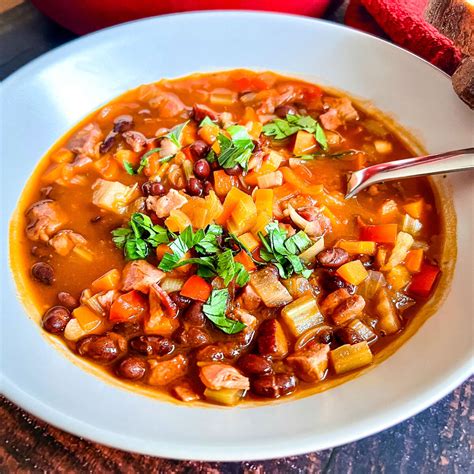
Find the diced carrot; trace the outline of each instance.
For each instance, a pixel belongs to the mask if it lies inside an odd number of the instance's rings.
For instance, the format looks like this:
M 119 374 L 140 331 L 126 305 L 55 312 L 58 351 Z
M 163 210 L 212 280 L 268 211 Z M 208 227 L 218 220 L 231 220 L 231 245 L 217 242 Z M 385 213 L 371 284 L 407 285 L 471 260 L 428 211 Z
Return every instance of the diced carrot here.
M 221 198 L 225 197 L 229 193 L 232 188 L 237 186 L 237 179 L 233 176 L 228 175 L 224 170 L 218 170 L 214 172 L 214 189 L 216 194 Z
M 281 186 L 274 188 L 273 187 L 274 198 L 276 202 L 279 202 L 290 198 L 295 196 L 300 193 L 299 192 L 297 186 L 294 185 L 290 183 L 286 183 Z
M 256 189 L 254 196 L 257 212 L 264 212 L 269 215 L 273 215 L 273 197 L 274 193 L 272 189 Z
M 159 244 L 156 248 L 156 254 L 158 261 L 161 261 L 165 254 L 167 253 L 171 254 L 173 252 L 167 244 Z
M 107 156 L 105 156 L 94 162 L 94 167 L 102 177 L 108 180 L 112 181 L 117 179 L 119 175 L 120 171 L 120 166 L 117 161 Z
M 55 182 L 57 180 L 62 178 L 62 175 L 63 169 L 65 165 L 64 163 L 59 163 L 57 164 L 53 164 L 43 173 L 41 177 L 41 181 L 48 184 Z
M 254 271 L 256 269 L 256 265 L 255 264 L 249 255 L 243 250 L 237 254 L 234 258 L 235 261 L 242 264 L 247 271 L 250 272 Z
M 252 227 L 251 231 L 255 237 L 259 237 L 258 236 L 259 231 L 265 235 L 267 234 L 265 228 L 271 221 L 273 217 L 265 212 L 257 212 L 257 217 L 253 226 Z
M 199 129 L 198 134 L 202 140 L 204 140 L 208 145 L 212 145 L 216 140 L 217 137 L 219 133 L 219 126 L 216 124 L 205 124 L 204 126 Z
M 410 284 L 408 287 L 408 292 L 415 296 L 428 297 L 433 288 L 434 285 L 440 271 L 439 267 L 435 265 L 424 262 L 421 266 L 420 271 L 414 275 Z
M 238 236 L 252 229 L 257 217 L 257 212 L 255 204 L 250 195 L 243 193 L 245 197 L 241 197 L 232 210 L 230 217 L 226 224 L 228 231 Z
M 394 244 L 397 236 L 398 230 L 397 224 L 384 224 L 382 225 L 372 225 L 362 226 L 360 229 L 360 240 L 374 241 L 374 242 Z
M 335 245 L 345 250 L 351 254 L 358 254 L 375 255 L 376 251 L 376 242 L 370 241 L 351 241 L 341 240 Z
M 73 161 L 74 157 L 74 153 L 71 151 L 65 148 L 61 148 L 57 150 L 51 155 L 51 161 L 55 162 L 56 163 L 70 163 Z
M 121 276 L 120 270 L 113 268 L 115 269 L 110 270 L 100 277 L 93 281 L 91 285 L 91 289 L 95 292 L 107 291 L 115 289 L 119 287 Z
M 408 270 L 412 273 L 416 273 L 420 271 L 423 260 L 424 253 L 423 249 L 415 249 L 410 251 L 409 251 L 405 259 L 405 265 Z
M 139 154 L 131 150 L 122 149 L 117 151 L 114 155 L 114 157 L 121 166 L 125 169 L 123 164 L 125 161 L 129 163 L 134 166 L 138 165 L 140 161 L 140 157 Z
M 310 133 L 306 131 L 301 130 L 297 132 L 294 145 L 293 152 L 296 156 L 300 156 L 311 153 L 315 151 L 317 146 L 317 142 L 314 134 Z
M 221 153 L 220 152 L 220 145 L 218 141 L 217 140 L 212 144 L 211 149 L 217 154 Z
M 246 105 L 244 114 L 242 118 L 241 123 L 245 125 L 246 123 L 250 122 L 254 122 L 259 120 L 258 116 L 253 108 L 249 106 L 247 106 Z
M 182 146 L 186 146 L 191 144 L 195 142 L 197 138 L 197 127 L 195 123 L 193 122 L 188 122 L 188 123 L 184 128 L 181 133 L 181 142 Z
M 336 272 L 339 276 L 349 283 L 354 285 L 358 285 L 368 277 L 368 273 L 360 260 L 355 260 L 347 263 L 338 268 Z
M 186 281 L 182 288 L 180 292 L 181 295 L 196 300 L 203 302 L 206 302 L 210 295 L 212 290 L 212 286 L 205 280 L 197 275 L 193 275 Z
M 239 229 L 252 226 L 247 224 L 247 220 L 254 220 L 256 216 L 256 208 L 251 196 L 235 187 L 232 187 L 226 196 L 223 206 L 223 210 L 217 221 L 218 224 L 222 225 L 226 224 L 229 219 L 233 216 L 234 224 L 240 228 Z M 245 222 L 239 222 L 240 218 L 245 219 Z M 241 230 L 242 233 L 249 229 Z M 236 209 L 236 212 L 234 216 L 234 209 Z
M 356 171 L 360 170 L 364 168 L 366 164 L 366 155 L 363 153 L 357 153 L 354 158 L 350 161 L 353 170 Z
M 416 219 L 419 219 L 422 215 L 425 205 L 424 200 L 425 199 L 421 198 L 417 200 L 403 205 L 403 209 L 412 217 Z
M 103 326 L 105 322 L 103 317 L 99 315 L 86 306 L 79 306 L 73 310 L 72 315 L 78 322 L 80 326 L 84 331 L 89 332 L 97 330 L 101 326 Z
M 260 245 L 260 243 L 254 236 L 251 232 L 247 232 L 238 237 L 238 239 L 245 248 L 251 252 L 252 252 L 257 249 Z
M 191 225 L 191 221 L 189 217 L 182 211 L 178 209 L 174 209 L 170 212 L 170 216 L 165 220 L 165 224 L 168 229 L 172 232 L 181 232 L 189 226 Z
M 120 296 L 111 305 L 109 316 L 110 321 L 119 322 L 124 322 L 141 317 L 147 311 L 147 302 L 144 296 L 136 290 L 133 290 Z

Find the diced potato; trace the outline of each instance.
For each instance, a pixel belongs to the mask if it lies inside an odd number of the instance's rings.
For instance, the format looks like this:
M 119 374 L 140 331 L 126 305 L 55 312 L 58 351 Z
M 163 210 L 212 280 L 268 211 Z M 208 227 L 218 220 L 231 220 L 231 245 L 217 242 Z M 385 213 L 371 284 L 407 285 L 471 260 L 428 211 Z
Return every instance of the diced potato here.
M 254 225 L 257 218 L 257 213 L 255 205 L 252 199 L 248 200 L 242 200 L 237 203 L 231 214 L 230 220 L 228 221 L 227 226 L 229 232 L 233 233 L 238 236 L 252 229 Z
M 263 189 L 272 188 L 277 186 L 281 186 L 283 183 L 283 175 L 280 171 L 276 171 L 261 175 L 257 177 L 257 181 L 259 188 Z
M 337 375 L 343 374 L 349 371 L 357 369 L 371 363 L 373 359 L 373 355 L 367 342 L 365 341 L 352 345 L 347 344 L 330 351 L 329 358 Z
M 375 140 L 374 142 L 374 146 L 378 154 L 386 154 L 391 152 L 393 148 L 391 143 L 389 141 L 385 140 Z
M 304 332 L 309 329 L 324 322 L 324 319 L 320 312 L 315 298 L 312 295 L 308 294 L 301 297 L 284 307 L 281 312 L 283 320 L 293 335 L 293 336 L 298 337 Z
M 72 318 L 68 322 L 64 331 L 64 338 L 70 341 L 76 341 L 80 339 L 82 337 L 88 334 L 80 325 L 78 321 L 74 318 Z
M 358 285 L 364 281 L 368 276 L 367 271 L 360 260 L 355 260 L 347 263 L 339 267 L 336 273 L 342 278 L 349 283 L 354 285 Z
M 245 391 L 238 389 L 226 389 L 214 390 L 207 388 L 204 390 L 205 399 L 213 403 L 229 406 L 234 406 L 239 402 L 243 395 Z
M 379 321 L 377 327 L 383 335 L 388 335 L 396 333 L 401 327 L 401 323 L 395 308 L 393 304 L 388 295 L 387 291 L 383 287 L 378 293 L 376 297 L 377 298 L 377 302 L 375 310 L 379 317 Z
M 257 217 L 253 226 L 251 230 L 252 234 L 256 237 L 258 237 L 258 233 L 260 232 L 264 235 L 268 234 L 267 233 L 265 229 L 267 225 L 271 222 L 272 218 L 271 215 L 270 215 L 265 212 L 258 212 Z
M 375 255 L 377 249 L 376 242 L 370 241 L 354 241 L 340 240 L 336 245 L 336 246 L 345 250 L 351 254 L 358 254 Z
M 92 203 L 102 209 L 119 214 L 123 214 L 125 211 L 127 206 L 135 199 L 141 196 L 137 185 L 131 186 L 127 186 L 117 181 L 109 181 L 98 178 L 92 186 L 93 192 Z
M 165 221 L 165 226 L 172 232 L 181 232 L 185 230 L 188 226 L 192 225 L 190 218 L 182 211 L 178 209 L 172 209 L 169 216 Z M 207 214 L 202 217 L 206 218 Z
M 261 166 L 259 170 L 258 170 L 260 174 L 263 174 L 273 172 L 277 170 L 281 164 L 283 160 L 283 156 L 278 152 L 271 150 L 265 157 Z
M 296 135 L 295 142 L 293 150 L 294 155 L 299 156 L 309 154 L 315 151 L 317 146 L 317 142 L 315 137 L 312 133 L 305 131 L 299 130 Z
M 406 267 L 402 265 L 397 265 L 389 271 L 386 275 L 386 280 L 393 290 L 398 291 L 405 287 L 409 283 L 411 279 L 410 273 Z

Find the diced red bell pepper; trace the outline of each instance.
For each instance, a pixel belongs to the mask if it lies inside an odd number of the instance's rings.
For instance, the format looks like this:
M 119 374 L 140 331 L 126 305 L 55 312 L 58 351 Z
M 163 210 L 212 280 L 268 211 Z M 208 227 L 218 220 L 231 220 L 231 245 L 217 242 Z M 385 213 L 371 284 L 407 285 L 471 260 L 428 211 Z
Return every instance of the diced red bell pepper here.
M 384 224 L 382 225 L 372 225 L 362 226 L 360 230 L 360 235 L 359 237 L 361 241 L 374 241 L 380 243 L 384 243 L 393 244 L 395 243 L 398 231 L 398 227 L 397 224 Z
M 439 267 L 435 265 L 424 262 L 422 265 L 419 273 L 413 275 L 412 280 L 408 288 L 409 293 L 415 296 L 428 297 L 433 289 L 435 282 L 440 271 Z
M 181 295 L 196 300 L 203 302 L 207 301 L 210 295 L 212 290 L 212 286 L 205 280 L 201 277 L 197 275 L 192 275 L 185 283 L 182 288 L 180 292 Z
M 135 290 L 133 290 L 120 296 L 113 302 L 110 309 L 109 318 L 110 321 L 119 322 L 125 322 L 134 319 L 138 319 L 146 312 L 148 307 L 146 298 L 142 294 Z

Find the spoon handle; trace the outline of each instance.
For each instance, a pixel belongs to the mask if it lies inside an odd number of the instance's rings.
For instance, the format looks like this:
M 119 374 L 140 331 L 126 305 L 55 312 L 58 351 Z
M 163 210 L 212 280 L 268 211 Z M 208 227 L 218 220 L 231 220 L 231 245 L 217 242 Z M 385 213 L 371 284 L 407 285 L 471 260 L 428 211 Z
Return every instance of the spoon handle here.
M 474 168 L 474 148 L 465 148 L 467 149 L 456 150 L 443 153 L 411 158 L 377 164 L 351 173 L 348 177 L 346 199 L 352 197 L 360 191 L 373 184 L 385 181 L 397 180 L 405 178 L 427 175 L 443 174 L 453 172 L 466 170 Z

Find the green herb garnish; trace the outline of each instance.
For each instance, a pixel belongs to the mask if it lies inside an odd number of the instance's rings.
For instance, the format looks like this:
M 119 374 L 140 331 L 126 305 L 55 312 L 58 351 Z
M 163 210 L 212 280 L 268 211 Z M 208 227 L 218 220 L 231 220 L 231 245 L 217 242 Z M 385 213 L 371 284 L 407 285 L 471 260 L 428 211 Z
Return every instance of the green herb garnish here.
M 207 116 L 200 122 L 199 127 L 202 127 L 206 125 L 213 125 L 217 124 L 215 122 L 211 120 L 209 116 Z
M 248 162 L 255 146 L 245 127 L 240 125 L 233 125 L 227 128 L 227 132 L 231 135 L 230 139 L 221 133 L 216 137 L 220 147 L 220 151 L 217 159 L 220 166 L 224 168 L 231 168 L 239 164 L 244 170 L 247 170 Z M 213 156 L 208 157 L 208 162 L 212 160 Z
M 141 213 L 134 213 L 131 217 L 130 221 L 127 227 L 120 227 L 112 231 L 113 241 L 117 247 L 123 249 L 125 257 L 129 260 L 144 259 L 150 254 L 150 248 L 155 248 L 160 244 L 169 242 L 168 230 L 158 225 L 154 225 L 149 216 Z
M 287 237 L 287 232 L 280 228 L 277 222 L 271 222 L 266 227 L 267 234 L 265 237 L 261 232 L 257 233 L 264 247 L 260 250 L 260 257 L 266 262 L 271 263 L 277 267 L 281 278 L 287 279 L 294 273 L 307 277 L 312 273 L 312 270 L 308 269 L 298 256 L 302 252 L 310 246 L 312 242 L 304 232 L 300 231 L 291 237 Z
M 180 150 L 181 146 L 181 137 L 183 129 L 184 129 L 189 122 L 189 120 L 185 122 L 174 127 L 169 133 L 165 135 L 165 137 L 170 139 Z
M 326 151 L 328 148 L 326 137 L 324 131 L 318 122 L 310 116 L 304 116 L 288 114 L 285 119 L 278 118 L 264 125 L 262 130 L 264 135 L 272 137 L 278 140 L 284 139 L 296 133 L 301 130 L 314 134 L 316 140 L 321 146 Z
M 340 158 L 345 156 L 349 156 L 360 152 L 358 150 L 354 150 L 350 149 L 352 150 L 348 150 L 332 153 L 320 152 L 316 152 L 316 153 L 299 156 L 298 159 L 306 160 L 307 161 L 319 158 L 331 158 L 335 159 Z
M 228 318 L 225 316 L 229 294 L 227 289 L 222 289 L 218 290 L 214 289 L 206 303 L 203 306 L 203 311 L 207 318 L 213 322 L 218 328 L 227 334 L 235 334 L 240 332 L 247 326 L 241 322 Z
M 127 161 L 123 161 L 123 165 L 125 170 L 129 175 L 133 175 L 137 174 L 137 171 L 135 171 L 132 165 Z

